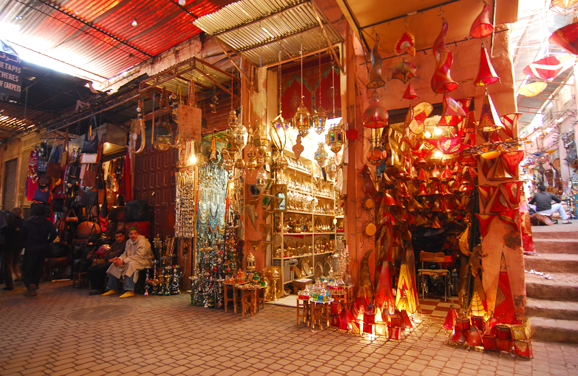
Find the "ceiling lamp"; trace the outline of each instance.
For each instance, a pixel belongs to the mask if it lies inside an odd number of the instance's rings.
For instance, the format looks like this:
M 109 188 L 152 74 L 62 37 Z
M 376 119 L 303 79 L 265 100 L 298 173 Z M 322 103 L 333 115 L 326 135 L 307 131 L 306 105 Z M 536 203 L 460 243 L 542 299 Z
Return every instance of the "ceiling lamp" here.
M 486 92 L 483 105 L 481 111 L 481 116 L 479 121 L 478 128 L 481 132 L 487 133 L 488 132 L 492 132 L 505 127 L 501 121 L 501 120 L 489 94 Z
M 363 126 L 367 128 L 385 128 L 388 124 L 389 116 L 387 111 L 380 105 L 379 100 L 379 96 L 375 90 L 373 94 L 373 99 L 368 108 L 363 112 L 362 118 Z
M 565 49 L 574 55 L 578 55 L 578 24 L 577 19 L 574 19 L 572 24 L 563 27 L 555 31 L 549 38 L 549 42 Z
M 301 137 L 305 137 L 309 132 L 310 127 L 311 129 L 311 118 L 310 114 L 308 110 L 305 106 L 303 100 L 304 96 L 303 95 L 303 49 L 301 45 L 301 52 L 300 50 L 301 60 L 301 102 L 294 116 L 293 120 L 293 127 L 297 129 Z
M 484 45 L 482 44 L 480 60 L 480 64 L 477 76 L 474 82 L 474 86 L 486 86 L 494 83 L 500 81 L 499 77 L 496 73 L 491 61 L 488 51 Z
M 540 59 L 531 63 L 522 70 L 524 74 L 533 76 L 540 79 L 548 80 L 552 80 L 558 76 L 561 73 L 573 65 L 576 60 L 571 55 L 565 54 L 564 55 L 550 56 Z
M 131 24 L 134 28 L 135 27 L 138 25 L 136 18 L 134 19 L 133 20 Z
M 471 37 L 476 38 L 484 38 L 492 34 L 494 28 L 492 23 L 490 19 L 491 13 L 491 9 L 489 4 L 484 1 L 484 5 L 482 11 L 474 21 L 471 27 L 470 32 Z
M 415 37 L 410 33 L 406 30 L 397 42 L 395 46 L 395 51 L 397 55 L 400 55 L 406 53 L 410 54 L 411 56 L 415 56 L 416 51 L 415 46 Z
M 375 89 L 384 86 L 385 82 L 381 76 L 382 62 L 383 61 L 378 51 L 380 38 L 379 39 L 379 35 L 376 35 L 376 41 L 372 50 L 371 55 L 372 66 L 369 77 L 369 81 L 366 86 L 370 89 L 372 88 Z
M 392 70 L 392 79 L 397 79 L 401 80 L 404 84 L 416 75 L 416 66 L 410 62 L 404 60 L 394 66 Z
M 433 46 L 433 54 L 436 60 L 436 67 L 431 80 L 431 87 L 434 92 L 439 94 L 442 93 L 448 93 L 458 88 L 458 83 L 451 78 L 450 72 L 453 59 L 453 53 L 446 47 L 445 40 L 449 26 L 444 18 L 440 33 L 436 39 Z
M 321 70 L 321 51 L 319 54 L 319 64 L 318 68 L 319 72 L 319 80 L 318 85 L 319 89 L 319 94 L 318 98 L 319 106 L 315 111 L 312 117 L 313 125 L 315 131 L 319 136 L 325 131 L 325 127 L 328 116 L 326 110 L 322 107 L 321 102 L 321 81 L 322 77 Z
M 547 83 L 543 82 L 534 82 L 523 86 L 518 90 L 518 94 L 521 95 L 528 97 L 533 97 L 537 95 L 547 88 Z
M 345 140 L 345 132 L 342 127 L 342 121 L 337 125 L 335 125 L 329 128 L 326 137 L 326 143 L 329 147 L 331 151 L 337 154 L 342 148 Z

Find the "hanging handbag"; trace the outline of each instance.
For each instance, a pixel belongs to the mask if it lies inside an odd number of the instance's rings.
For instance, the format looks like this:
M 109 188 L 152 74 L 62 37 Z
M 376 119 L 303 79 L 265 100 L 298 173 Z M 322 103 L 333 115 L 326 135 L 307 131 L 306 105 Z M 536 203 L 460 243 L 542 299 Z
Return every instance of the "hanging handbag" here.
M 48 177 L 55 178 L 60 178 L 62 175 L 62 168 L 60 164 L 60 160 L 61 150 L 62 146 L 54 146 L 50 157 L 48 161 L 46 173 Z
M 82 184 L 80 184 L 84 187 L 88 187 L 92 188 L 96 186 L 96 181 L 97 175 L 96 171 L 92 170 L 91 167 L 87 167 L 82 178 Z
M 43 189 L 39 186 L 36 191 L 33 197 L 32 201 L 47 203 L 50 202 L 50 190 L 48 186 L 45 186 Z
M 46 173 L 47 171 L 48 165 L 48 161 L 44 157 L 39 155 L 37 163 L 36 171 L 39 173 Z
M 86 206 L 88 207 L 93 206 L 96 201 L 97 197 L 97 191 L 90 189 L 84 189 L 80 190 L 80 200 L 79 204 L 82 206 Z
M 78 222 L 79 220 L 79 219 L 76 215 L 76 214 L 73 209 L 70 209 L 70 210 L 66 216 L 65 221 L 68 222 Z
M 88 134 L 92 134 L 92 125 L 91 123 L 89 133 L 86 134 L 85 135 L 85 139 L 83 143 L 83 146 L 81 150 L 82 153 L 94 154 L 98 153 L 99 145 L 98 134 L 96 133 L 94 134 L 94 138 L 90 139 Z M 92 119 L 96 126 L 96 121 L 93 115 Z

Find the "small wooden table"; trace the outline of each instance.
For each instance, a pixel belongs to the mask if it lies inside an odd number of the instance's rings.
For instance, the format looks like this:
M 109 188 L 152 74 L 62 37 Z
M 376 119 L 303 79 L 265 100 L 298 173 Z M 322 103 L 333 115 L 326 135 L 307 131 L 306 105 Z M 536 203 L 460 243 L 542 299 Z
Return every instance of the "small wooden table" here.
M 330 325 L 329 317 L 330 309 L 330 304 L 335 300 L 331 298 L 327 302 L 310 299 L 309 302 L 311 322 L 311 328 L 314 329 L 316 322 L 322 330 L 323 327 L 322 324 L 322 319 L 325 319 L 325 324 L 328 328 Z

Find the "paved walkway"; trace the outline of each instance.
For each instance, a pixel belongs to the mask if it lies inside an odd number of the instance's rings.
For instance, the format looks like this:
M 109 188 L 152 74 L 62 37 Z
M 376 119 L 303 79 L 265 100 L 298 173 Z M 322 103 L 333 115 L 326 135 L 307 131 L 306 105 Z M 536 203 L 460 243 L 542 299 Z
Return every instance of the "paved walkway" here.
M 190 306 L 188 295 L 138 297 L 120 300 L 116 297 L 88 296 L 88 289 L 73 289 L 70 282 L 41 283 L 38 298 L 27 297 L 20 282 L 12 292 L 0 291 L 0 371 L 0 376 L 21 375 L 110 375 L 246 375 L 287 374 L 320 375 L 324 374 L 347 375 L 578 375 L 578 346 L 534 342 L 535 359 L 528 361 L 452 347 L 445 344 L 446 335 L 442 327 L 443 317 L 419 315 L 422 321 L 404 341 L 371 340 L 329 329 L 315 330 L 297 325 L 294 309 L 270 305 L 253 317 Z

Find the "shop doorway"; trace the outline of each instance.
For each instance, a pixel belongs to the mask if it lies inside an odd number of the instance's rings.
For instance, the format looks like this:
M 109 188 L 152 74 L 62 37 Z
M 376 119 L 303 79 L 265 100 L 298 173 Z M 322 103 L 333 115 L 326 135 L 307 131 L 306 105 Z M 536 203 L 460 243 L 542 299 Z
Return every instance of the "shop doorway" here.
M 17 159 L 13 159 L 6 162 L 4 168 L 5 173 L 4 175 L 5 177 L 3 191 L 3 197 L 2 206 L 4 210 L 10 210 L 15 207 L 16 201 L 16 186 L 17 164 Z

